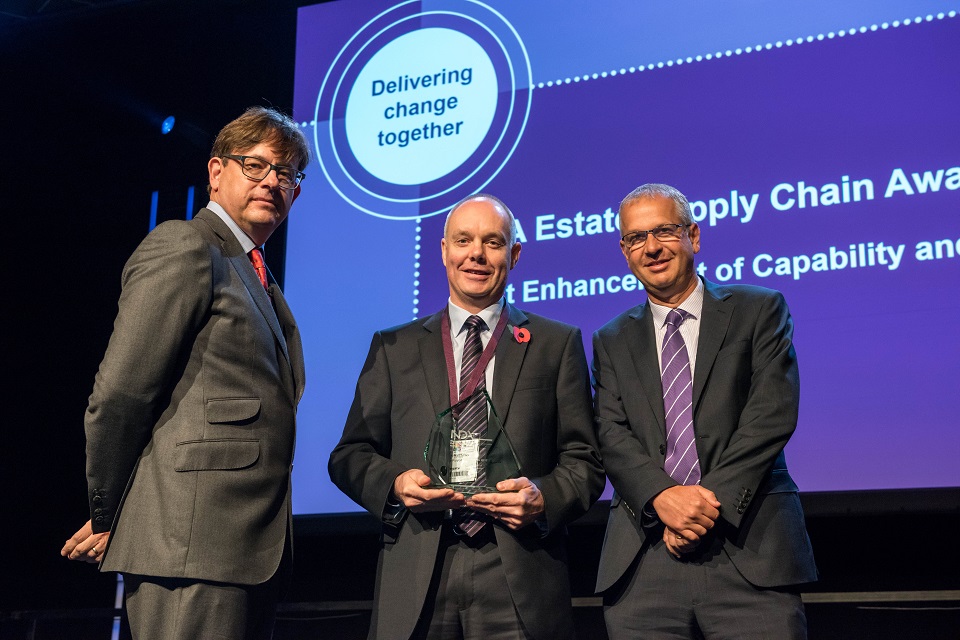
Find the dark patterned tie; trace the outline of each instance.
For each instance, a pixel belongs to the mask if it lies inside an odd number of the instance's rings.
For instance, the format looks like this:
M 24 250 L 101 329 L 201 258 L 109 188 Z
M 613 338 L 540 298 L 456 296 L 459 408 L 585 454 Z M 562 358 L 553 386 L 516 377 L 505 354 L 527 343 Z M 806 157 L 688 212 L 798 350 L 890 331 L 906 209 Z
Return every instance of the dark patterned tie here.
M 262 253 L 259 248 L 255 248 L 250 251 L 249 255 L 259 279 L 265 290 L 269 290 L 269 287 L 267 279 L 267 272 L 265 263 L 263 259 Z
M 667 442 L 664 470 L 680 485 L 692 485 L 700 483 L 701 473 L 695 441 L 692 406 L 692 379 L 687 350 L 679 326 L 688 315 L 685 311 L 674 309 L 669 312 L 666 319 L 667 326 L 661 350 L 661 381 L 663 389 Z
M 467 387 L 468 380 L 475 370 L 483 352 L 481 333 L 487 326 L 479 316 L 471 315 L 465 322 L 467 330 L 462 356 L 459 391 L 462 397 Z M 461 411 L 457 426 L 458 431 L 468 433 L 475 438 L 484 438 L 487 425 L 487 409 L 485 396 L 480 392 L 486 388 L 485 373 L 481 372 L 474 394 Z M 473 510 L 461 510 L 456 519 L 458 528 L 470 538 L 483 528 L 485 521 L 477 517 Z M 481 443 L 479 451 L 479 463 L 475 483 L 482 486 L 486 480 L 486 471 L 483 462 L 486 457 L 486 445 Z
M 486 326 L 483 320 L 478 316 L 472 315 L 466 321 L 467 333 L 463 349 L 459 389 L 462 398 L 467 389 L 467 384 L 470 377 L 474 372 L 482 355 L 483 347 L 481 339 L 481 332 Z M 487 416 L 485 398 L 474 395 L 471 401 L 466 404 L 460 414 L 458 425 L 459 431 L 466 431 L 479 437 L 483 435 L 486 427 Z M 481 373 L 475 392 L 485 390 L 485 375 Z

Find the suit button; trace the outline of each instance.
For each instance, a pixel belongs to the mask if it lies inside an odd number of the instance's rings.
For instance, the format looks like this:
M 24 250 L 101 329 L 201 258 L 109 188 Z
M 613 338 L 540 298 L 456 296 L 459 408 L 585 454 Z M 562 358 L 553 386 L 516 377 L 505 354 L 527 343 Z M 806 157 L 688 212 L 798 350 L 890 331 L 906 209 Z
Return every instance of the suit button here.
M 738 514 L 742 515 L 744 512 L 744 508 L 740 507 L 737 510 Z
M 99 516 L 102 512 L 103 510 L 99 508 L 98 508 L 96 509 L 95 509 L 94 513 Z
M 99 494 L 95 494 L 93 498 L 93 503 L 98 505 L 102 503 L 102 498 Z
M 664 444 L 661 444 L 659 447 L 659 453 L 662 455 L 664 455 L 666 451 L 666 448 Z
M 102 518 L 104 517 L 97 515 L 94 520 L 98 523 L 102 523 L 104 519 Z

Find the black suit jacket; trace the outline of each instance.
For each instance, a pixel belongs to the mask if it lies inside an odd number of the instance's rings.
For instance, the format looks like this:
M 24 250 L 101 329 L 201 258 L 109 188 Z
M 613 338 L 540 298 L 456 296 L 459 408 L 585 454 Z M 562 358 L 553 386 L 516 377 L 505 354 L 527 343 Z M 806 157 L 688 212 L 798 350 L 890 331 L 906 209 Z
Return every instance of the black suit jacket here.
M 273 305 L 236 237 L 216 214 L 203 208 L 192 221 L 172 221 L 159 225 L 139 246 L 124 268 L 118 316 L 85 415 L 89 499 L 93 531 L 113 530 L 101 569 L 155 576 L 189 578 L 253 585 L 268 580 L 277 570 L 289 535 L 291 519 L 290 478 L 297 404 L 303 392 L 304 366 L 298 329 L 278 287 L 271 285 Z
M 564 526 L 585 512 L 601 493 L 604 484 L 592 420 L 588 372 L 579 329 L 505 306 L 510 324 L 530 330 L 531 340 L 519 344 L 507 330 L 496 348 L 492 401 L 520 460 L 522 472 L 539 484 L 545 501 L 545 532 L 533 524 L 515 532 L 496 524 L 495 534 L 510 590 L 524 625 L 536 637 L 544 640 L 569 637 L 572 627 Z M 371 513 L 382 516 L 396 476 L 412 468 L 426 469 L 423 449 L 436 415 L 451 405 L 441 334 L 442 312 L 433 316 L 375 334 L 361 374 L 341 440 L 330 456 L 329 469 L 334 484 Z M 413 631 L 424 604 L 437 557 L 443 513 L 407 513 L 399 526 L 384 525 L 370 638 L 408 638 Z
M 713 531 L 724 540 L 724 549 L 743 576 L 755 586 L 772 587 L 814 581 L 817 574 L 795 483 L 787 471 L 783 449 L 796 426 L 799 400 L 799 375 L 792 341 L 793 325 L 786 303 L 779 292 L 747 285 L 719 286 L 706 281 L 693 386 L 696 445 L 702 471 L 701 485 L 715 492 L 721 504 L 719 526 Z M 595 409 L 604 466 L 616 492 L 611 507 L 596 588 L 605 591 L 623 576 L 635 557 L 662 536 L 662 528 L 640 526 L 641 511 L 659 492 L 676 484 L 663 469 L 666 440 L 663 400 L 652 315 L 645 303 L 613 319 L 594 335 L 594 365 Z

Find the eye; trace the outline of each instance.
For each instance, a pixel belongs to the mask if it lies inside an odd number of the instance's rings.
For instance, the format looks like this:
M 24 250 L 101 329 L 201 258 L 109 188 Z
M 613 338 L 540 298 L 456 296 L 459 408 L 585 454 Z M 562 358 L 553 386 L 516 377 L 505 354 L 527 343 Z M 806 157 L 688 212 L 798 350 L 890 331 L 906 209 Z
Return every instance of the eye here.
M 262 171 L 266 166 L 264 162 L 254 158 L 246 158 L 245 164 L 248 169 L 252 171 Z

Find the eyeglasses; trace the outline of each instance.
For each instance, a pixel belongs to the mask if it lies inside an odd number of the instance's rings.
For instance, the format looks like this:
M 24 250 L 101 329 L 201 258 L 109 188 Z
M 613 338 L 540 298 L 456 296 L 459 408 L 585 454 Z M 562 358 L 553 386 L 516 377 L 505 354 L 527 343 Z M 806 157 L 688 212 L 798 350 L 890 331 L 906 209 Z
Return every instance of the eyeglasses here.
M 242 173 L 249 179 L 257 181 L 265 179 L 272 169 L 276 174 L 280 188 L 290 190 L 295 189 L 305 177 L 304 173 L 289 166 L 272 164 L 256 156 L 228 155 L 221 157 L 236 160 L 241 166 Z
M 632 249 L 639 245 L 644 245 L 647 239 L 648 235 L 652 235 L 657 241 L 663 242 L 676 240 L 682 237 L 684 229 L 691 224 L 665 224 L 650 230 L 635 231 L 622 236 L 621 240 L 628 249 Z

